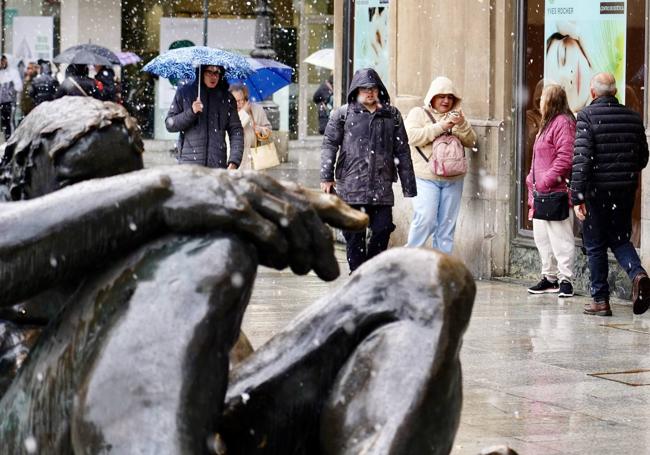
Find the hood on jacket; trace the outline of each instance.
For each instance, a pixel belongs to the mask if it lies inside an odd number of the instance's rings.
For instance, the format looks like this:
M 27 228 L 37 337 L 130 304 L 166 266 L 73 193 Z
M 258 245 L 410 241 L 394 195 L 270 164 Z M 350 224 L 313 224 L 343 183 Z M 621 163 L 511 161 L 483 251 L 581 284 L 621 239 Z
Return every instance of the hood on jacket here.
M 356 102 L 359 88 L 372 85 L 376 85 L 379 89 L 379 94 L 378 96 L 381 103 L 386 105 L 390 104 L 390 98 L 386 89 L 377 72 L 371 68 L 366 68 L 356 71 L 350 84 L 347 97 L 347 102 L 350 103 Z
M 453 85 L 452 81 L 449 78 L 442 76 L 436 78 L 432 81 L 428 91 L 424 99 L 424 103 L 426 106 L 430 106 L 433 99 L 436 95 L 449 94 L 453 95 L 456 99 L 451 110 L 455 110 L 459 108 L 462 98 Z
M 17 69 L 18 65 L 18 61 L 16 60 L 12 54 L 5 53 L 0 56 L 4 58 L 7 60 L 7 69 L 11 69 L 12 68 Z
M 192 84 L 198 87 L 198 83 L 203 84 L 202 90 L 207 89 L 207 88 L 203 82 L 203 71 L 209 66 L 216 66 L 220 73 L 219 81 L 214 89 L 228 91 L 230 86 L 225 75 L 225 67 L 218 65 L 200 65 L 196 70 L 196 74 L 195 79 Z
M 46 60 L 39 59 L 38 62 L 37 62 L 40 68 L 40 74 L 46 74 L 51 76 L 52 74 L 52 70 L 50 64 L 50 62 Z

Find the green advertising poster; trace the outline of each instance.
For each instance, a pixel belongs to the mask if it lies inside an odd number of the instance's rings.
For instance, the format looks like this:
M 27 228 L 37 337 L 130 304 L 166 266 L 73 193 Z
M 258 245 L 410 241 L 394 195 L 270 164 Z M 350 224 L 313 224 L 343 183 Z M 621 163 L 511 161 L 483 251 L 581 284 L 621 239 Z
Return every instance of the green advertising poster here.
M 4 12 L 3 20 L 4 22 L 3 23 L 5 27 L 10 26 L 12 26 L 14 18 L 18 15 L 18 10 L 14 8 L 6 8 Z
M 389 0 L 355 0 L 354 5 L 354 42 L 353 65 L 354 71 L 363 68 L 375 68 L 385 85 L 388 86 L 389 64 L 388 28 Z
M 545 17 L 545 36 L 544 71 L 545 84 L 558 83 L 565 88 L 571 109 L 576 112 L 591 102 L 590 87 L 591 77 L 600 72 L 610 72 L 616 77 L 618 91 L 617 96 L 620 102 L 624 104 L 625 86 L 626 15 L 627 1 L 572 0 L 548 0 L 546 4 Z

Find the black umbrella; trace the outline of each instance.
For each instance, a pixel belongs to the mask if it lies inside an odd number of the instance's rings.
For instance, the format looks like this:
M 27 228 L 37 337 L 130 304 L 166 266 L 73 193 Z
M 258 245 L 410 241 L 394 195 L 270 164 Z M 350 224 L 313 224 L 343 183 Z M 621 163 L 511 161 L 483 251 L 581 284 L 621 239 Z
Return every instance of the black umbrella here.
M 116 54 L 105 47 L 93 44 L 81 44 L 69 48 L 55 58 L 53 62 L 60 63 L 92 64 L 109 66 L 114 65 L 120 65 L 120 61 Z

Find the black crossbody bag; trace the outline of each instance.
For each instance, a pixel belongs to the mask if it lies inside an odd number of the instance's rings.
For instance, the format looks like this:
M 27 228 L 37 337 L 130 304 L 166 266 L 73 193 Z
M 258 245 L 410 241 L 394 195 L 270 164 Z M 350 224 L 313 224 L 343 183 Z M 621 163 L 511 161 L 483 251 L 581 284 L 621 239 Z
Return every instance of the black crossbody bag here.
M 533 151 L 533 159 L 532 163 L 533 173 L 533 207 L 534 211 L 533 218 L 548 221 L 561 221 L 569 218 L 569 210 L 568 191 L 540 193 L 536 191 L 535 168 L 534 160 L 535 156 Z

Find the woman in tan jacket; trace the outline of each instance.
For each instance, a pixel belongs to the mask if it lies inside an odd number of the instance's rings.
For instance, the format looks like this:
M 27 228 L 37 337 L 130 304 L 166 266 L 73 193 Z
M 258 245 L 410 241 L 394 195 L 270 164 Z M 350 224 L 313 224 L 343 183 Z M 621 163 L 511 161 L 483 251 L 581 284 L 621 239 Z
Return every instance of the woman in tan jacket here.
M 424 100 L 425 106 L 413 108 L 409 113 L 405 121 L 417 186 L 417 196 L 412 199 L 414 214 L 408 237 L 407 246 L 416 247 L 424 245 L 428 238 L 432 236 L 432 247 L 447 254 L 452 251 L 455 228 L 460 206 L 463 186 L 464 174 L 450 176 L 438 175 L 434 173 L 429 161 L 433 160 L 433 141 L 443 134 L 450 134 L 457 137 L 463 147 L 475 147 L 477 136 L 460 108 L 461 98 L 451 81 L 445 77 L 439 77 L 432 81 Z
M 232 84 L 229 89 L 236 101 L 238 112 L 242 126 L 244 130 L 244 146 L 243 157 L 239 169 L 252 169 L 251 148 L 255 146 L 256 142 L 256 134 L 263 138 L 270 137 L 272 128 L 270 123 L 262 106 L 249 101 L 249 92 L 247 87 L 242 84 Z

